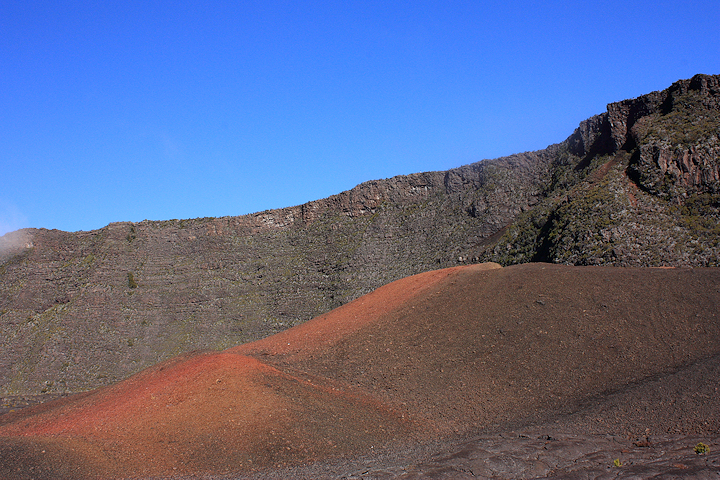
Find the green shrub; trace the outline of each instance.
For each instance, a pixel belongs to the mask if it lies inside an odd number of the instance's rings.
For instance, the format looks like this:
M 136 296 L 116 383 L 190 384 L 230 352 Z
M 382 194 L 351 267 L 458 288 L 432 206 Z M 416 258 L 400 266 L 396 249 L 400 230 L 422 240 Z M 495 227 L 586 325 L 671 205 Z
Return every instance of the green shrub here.
M 138 286 L 134 278 L 134 276 L 132 272 L 128 272 L 127 274 L 128 286 L 129 288 L 134 289 L 138 287 Z
M 694 452 L 698 455 L 703 455 L 708 453 L 709 451 L 709 447 L 705 444 L 701 442 L 694 447 Z

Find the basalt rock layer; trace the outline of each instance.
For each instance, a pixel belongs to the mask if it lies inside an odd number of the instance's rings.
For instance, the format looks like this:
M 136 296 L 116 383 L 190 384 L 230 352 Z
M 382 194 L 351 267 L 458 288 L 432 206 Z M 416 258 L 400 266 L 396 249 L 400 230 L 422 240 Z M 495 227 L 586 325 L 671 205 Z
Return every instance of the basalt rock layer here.
M 221 349 L 267 336 L 317 316 L 392 281 L 421 272 L 476 261 L 494 261 L 504 265 L 536 261 L 583 265 L 648 266 L 717 266 L 720 262 L 720 188 L 718 183 L 720 122 L 720 76 L 697 75 L 658 92 L 608 105 L 607 112 L 584 121 L 567 140 L 543 150 L 480 162 L 444 172 L 428 172 L 363 183 L 350 191 L 299 206 L 236 217 L 114 223 L 97 231 L 72 233 L 29 228 L 0 237 L 0 395 L 51 393 L 77 391 L 109 384 L 174 355 L 199 348 Z

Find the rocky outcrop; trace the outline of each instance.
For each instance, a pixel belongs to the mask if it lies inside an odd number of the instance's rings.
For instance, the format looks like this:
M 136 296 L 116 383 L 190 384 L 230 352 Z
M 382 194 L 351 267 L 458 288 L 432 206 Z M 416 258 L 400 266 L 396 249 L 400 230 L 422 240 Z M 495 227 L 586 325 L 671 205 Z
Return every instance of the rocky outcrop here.
M 663 102 L 663 110 L 638 120 L 629 133 L 636 150 L 635 162 L 632 166 L 632 174 L 643 188 L 653 193 L 680 203 L 690 195 L 701 193 L 718 193 L 720 189 L 720 107 L 720 84 L 717 77 L 697 76 L 690 81 L 676 83 Z
M 678 81 L 668 89 L 608 105 L 607 112 L 584 121 L 567 141 L 572 154 L 579 157 L 613 154 L 621 150 L 635 151 L 636 155 L 631 170 L 637 183 L 646 190 L 674 197 L 705 191 L 719 192 L 720 184 L 720 76 L 697 75 L 691 79 Z
M 691 79 L 678 81 L 666 90 L 608 105 L 607 112 L 584 121 L 568 139 L 554 161 L 546 195 L 533 210 L 522 214 L 484 257 L 505 264 L 532 261 L 545 261 L 581 265 L 655 266 L 720 265 L 720 249 L 718 243 L 720 216 L 720 148 L 720 76 L 697 75 Z
M 720 191 L 720 165 L 717 160 L 720 156 L 720 144 L 717 137 L 705 140 L 702 144 L 688 146 L 666 145 L 655 143 L 644 144 L 640 147 L 638 163 L 635 167 L 642 176 L 642 182 L 648 189 L 661 192 L 668 187 L 674 190 L 681 190 L 685 195 L 689 192 L 706 191 L 716 193 Z

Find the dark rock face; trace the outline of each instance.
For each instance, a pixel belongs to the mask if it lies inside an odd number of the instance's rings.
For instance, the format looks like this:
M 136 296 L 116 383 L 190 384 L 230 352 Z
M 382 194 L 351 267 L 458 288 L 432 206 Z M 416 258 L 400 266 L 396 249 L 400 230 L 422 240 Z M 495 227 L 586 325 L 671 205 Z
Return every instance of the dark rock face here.
M 678 81 L 666 90 L 645 95 L 638 98 L 610 104 L 606 113 L 583 121 L 568 141 L 569 152 L 579 157 L 613 154 L 621 150 L 636 151 L 637 157 L 631 167 L 640 184 L 648 190 L 660 191 L 663 184 L 688 191 L 718 191 L 720 177 L 718 161 L 720 126 L 720 76 L 697 75 L 691 79 Z
M 237 217 L 112 224 L 98 231 L 72 233 L 30 229 L 5 235 L 0 275 L 0 395 L 76 391 L 117 381 L 160 360 L 194 349 L 224 348 L 272 334 L 316 316 L 394 280 L 420 272 L 457 264 L 459 258 L 467 258 L 473 246 L 512 221 L 515 215 L 536 201 L 551 155 L 543 151 L 483 162 L 445 172 L 430 172 L 364 183 L 350 191 L 300 206 Z
M 697 75 L 691 79 L 678 81 L 666 90 L 608 105 L 607 112 L 584 121 L 560 148 L 553 162 L 545 193 L 533 209 L 520 215 L 497 244 L 480 256 L 503 264 L 544 261 L 581 265 L 647 266 L 720 265 L 720 247 L 718 240 L 720 217 L 720 76 Z
M 637 145 L 636 162 L 633 166 L 633 172 L 646 190 L 681 203 L 686 197 L 699 193 L 720 193 L 720 164 L 718 160 L 720 151 L 720 106 L 718 102 L 720 95 L 720 83 L 717 77 L 697 76 L 689 82 L 681 83 L 667 97 L 662 105 L 663 109 L 639 120 L 629 131 L 633 144 Z
M 223 348 L 260 338 L 305 321 L 394 280 L 420 272 L 473 261 L 488 260 L 508 264 L 539 260 L 561 263 L 649 266 L 720 265 L 719 119 L 720 111 L 720 76 L 700 75 L 677 82 L 666 90 L 609 105 L 607 112 L 584 121 L 566 141 L 542 150 L 477 163 L 444 172 L 428 172 L 363 183 L 350 191 L 298 206 L 237 217 L 111 224 L 101 230 L 74 233 L 28 229 L 0 236 L 0 395 L 76 391 L 111 383 L 166 358 L 192 349 Z

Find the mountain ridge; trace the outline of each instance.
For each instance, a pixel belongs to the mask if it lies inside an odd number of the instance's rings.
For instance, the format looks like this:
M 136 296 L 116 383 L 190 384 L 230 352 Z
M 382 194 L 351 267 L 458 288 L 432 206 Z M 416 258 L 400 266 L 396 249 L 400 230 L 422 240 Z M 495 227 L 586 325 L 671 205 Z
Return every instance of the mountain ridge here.
M 567 140 L 540 150 L 483 161 L 441 172 L 427 172 L 365 182 L 345 192 L 301 205 L 235 217 L 113 223 L 96 231 L 73 233 L 39 229 L 20 230 L 0 237 L 0 395 L 71 392 L 109 384 L 173 355 L 199 348 L 221 349 L 265 337 L 315 317 L 394 280 L 426 271 L 480 261 L 493 261 L 505 265 L 535 261 L 581 265 L 647 266 L 717 266 L 719 257 L 720 189 L 718 180 L 720 116 L 720 76 L 697 75 L 663 90 L 609 105 L 606 112 L 583 121 Z

